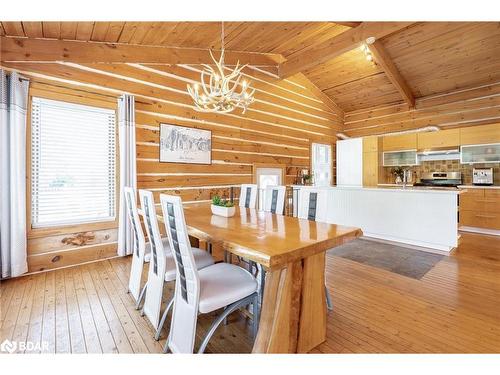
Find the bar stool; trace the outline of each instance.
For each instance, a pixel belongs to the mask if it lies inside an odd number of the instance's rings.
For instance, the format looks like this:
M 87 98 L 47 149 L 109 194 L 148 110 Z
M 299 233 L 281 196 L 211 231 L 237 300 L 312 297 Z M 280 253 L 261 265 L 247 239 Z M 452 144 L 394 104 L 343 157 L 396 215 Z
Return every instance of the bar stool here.
M 326 222 L 327 206 L 326 207 L 327 197 L 327 192 L 325 189 L 303 188 L 299 190 L 298 215 L 299 218 L 314 221 Z M 326 281 L 325 284 L 325 289 L 326 301 L 328 310 L 333 310 L 333 307 L 330 294 L 326 286 Z
M 145 238 L 139 218 L 136 200 L 136 195 L 134 189 L 130 187 L 124 187 L 124 193 L 128 217 L 130 221 L 132 228 L 134 242 L 129 280 L 128 287 L 128 291 L 132 296 L 136 302 L 136 309 L 139 309 L 144 298 L 147 287 L 147 281 L 141 290 L 141 286 L 140 288 L 144 264 L 150 262 L 151 250 L 151 243 L 146 243 Z M 165 248 L 169 251 L 168 237 L 162 239 Z
M 157 341 L 160 337 L 161 331 L 173 302 L 173 297 L 166 306 L 160 321 L 160 316 L 163 293 L 163 289 L 166 282 L 173 282 L 176 278 L 175 264 L 172 252 L 170 246 L 164 246 L 164 241 L 170 242 L 168 238 L 162 239 L 160 235 L 153 195 L 152 191 L 143 190 L 139 190 L 141 205 L 144 215 L 146 231 L 151 244 L 151 257 L 148 275 L 148 286 L 146 290 L 144 304 L 142 313 L 147 316 L 156 331 L 154 336 Z M 194 266 L 200 269 L 215 264 L 212 256 L 207 252 L 197 248 L 193 248 Z
M 251 304 L 258 305 L 257 282 L 253 276 L 243 268 L 228 263 L 218 263 L 198 270 L 195 263 L 194 253 L 189 241 L 182 203 L 180 197 L 161 194 L 160 198 L 168 236 L 176 265 L 176 283 L 171 327 L 164 351 L 170 350 L 175 353 L 193 353 L 198 314 L 207 313 L 223 308 L 223 312 L 213 322 L 197 353 L 203 353 L 210 339 L 221 322 L 231 313 L 241 307 Z M 254 308 L 255 312 L 253 319 L 253 334 L 256 335 L 258 327 L 258 308 Z

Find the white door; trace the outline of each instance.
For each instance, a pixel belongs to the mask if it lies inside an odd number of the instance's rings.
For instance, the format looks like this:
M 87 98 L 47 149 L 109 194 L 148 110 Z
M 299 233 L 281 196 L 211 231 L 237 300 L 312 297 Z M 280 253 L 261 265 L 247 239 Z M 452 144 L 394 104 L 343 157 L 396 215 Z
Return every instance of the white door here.
M 277 186 L 282 185 L 283 175 L 283 168 L 257 168 L 255 173 L 256 177 L 256 183 L 258 186 L 258 209 L 261 210 L 263 209 L 265 200 L 265 191 L 266 187 L 273 186 Z
M 331 186 L 332 180 L 332 152 L 331 145 L 326 144 L 312 143 L 312 170 L 314 186 Z

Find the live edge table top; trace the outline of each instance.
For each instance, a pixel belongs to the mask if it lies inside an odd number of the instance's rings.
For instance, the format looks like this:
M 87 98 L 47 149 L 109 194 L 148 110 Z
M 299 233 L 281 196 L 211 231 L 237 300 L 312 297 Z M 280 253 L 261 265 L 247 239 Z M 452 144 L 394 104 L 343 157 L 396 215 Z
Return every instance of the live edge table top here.
M 211 212 L 210 203 L 197 203 L 184 206 L 184 213 L 189 234 L 194 237 L 215 244 L 220 245 L 226 250 L 234 254 L 256 262 L 268 268 L 275 269 L 283 267 L 287 264 L 320 253 L 354 239 L 362 235 L 362 231 L 358 228 L 317 222 L 250 209 L 237 207 L 235 215 L 229 218 L 213 215 Z M 161 206 L 157 211 L 159 219 L 163 221 Z

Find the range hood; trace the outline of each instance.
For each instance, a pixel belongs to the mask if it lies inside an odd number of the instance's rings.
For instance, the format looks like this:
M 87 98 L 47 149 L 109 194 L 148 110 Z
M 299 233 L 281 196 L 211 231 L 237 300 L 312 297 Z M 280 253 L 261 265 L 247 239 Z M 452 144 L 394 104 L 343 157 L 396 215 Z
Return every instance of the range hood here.
M 444 149 L 422 150 L 417 152 L 417 156 L 419 161 L 423 161 L 446 160 L 460 160 L 460 151 L 458 148 L 454 149 Z

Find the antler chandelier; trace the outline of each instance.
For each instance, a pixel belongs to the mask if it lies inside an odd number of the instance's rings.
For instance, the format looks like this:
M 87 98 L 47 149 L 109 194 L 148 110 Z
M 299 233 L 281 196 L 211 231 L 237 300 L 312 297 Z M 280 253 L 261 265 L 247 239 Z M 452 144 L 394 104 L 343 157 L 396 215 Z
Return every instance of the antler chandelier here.
M 221 54 L 218 62 L 215 58 L 211 50 L 209 52 L 215 64 L 215 69 L 211 66 L 207 64 L 203 64 L 204 69 L 201 73 L 200 83 L 196 83 L 193 85 L 187 85 L 187 90 L 194 101 L 195 109 L 199 111 L 206 112 L 229 113 L 239 106 L 243 109 L 242 113 L 245 113 L 246 109 L 254 100 L 254 96 L 255 89 L 249 89 L 250 83 L 244 79 L 241 72 L 247 65 L 240 66 L 239 61 L 234 69 L 227 76 L 225 73 L 226 68 L 224 64 L 224 25 L 222 22 L 221 39 Z M 240 85 L 241 89 L 237 91 Z

